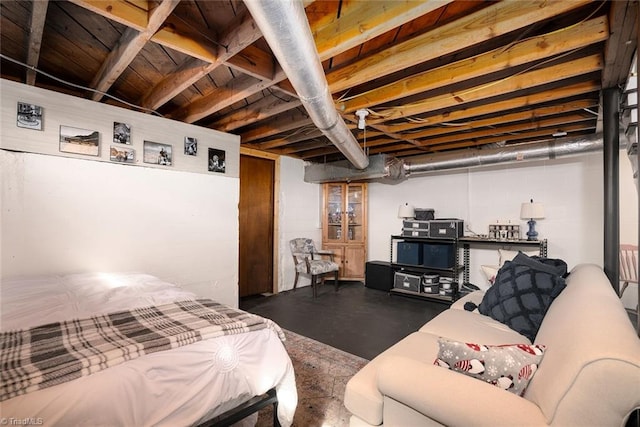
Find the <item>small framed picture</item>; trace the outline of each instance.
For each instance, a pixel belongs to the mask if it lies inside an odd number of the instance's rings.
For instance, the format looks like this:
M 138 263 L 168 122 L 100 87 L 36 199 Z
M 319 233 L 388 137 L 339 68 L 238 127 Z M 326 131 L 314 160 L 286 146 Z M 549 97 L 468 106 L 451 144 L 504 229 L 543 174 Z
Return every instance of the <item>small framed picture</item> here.
M 111 145 L 110 148 L 110 160 L 115 162 L 128 163 L 135 163 L 135 150 L 131 148 Z
M 225 151 L 212 148 L 208 148 L 208 171 L 212 172 L 225 173 Z
M 115 143 L 126 144 L 131 145 L 131 127 L 129 124 L 118 122 L 114 122 L 113 129 L 113 142 Z
M 95 156 L 99 155 L 100 142 L 99 139 L 99 132 L 91 130 L 61 125 L 60 127 L 59 150 L 63 152 Z
M 143 163 L 156 164 L 166 166 L 172 166 L 172 146 L 167 144 L 162 144 L 154 142 L 148 141 L 144 141 L 143 150 Z
M 18 102 L 17 107 L 17 126 L 19 127 L 31 129 L 36 130 L 42 130 L 43 118 L 43 108 L 37 105 L 22 102 Z
M 192 137 L 185 137 L 184 146 L 184 154 L 187 155 L 196 156 L 197 154 L 197 139 Z

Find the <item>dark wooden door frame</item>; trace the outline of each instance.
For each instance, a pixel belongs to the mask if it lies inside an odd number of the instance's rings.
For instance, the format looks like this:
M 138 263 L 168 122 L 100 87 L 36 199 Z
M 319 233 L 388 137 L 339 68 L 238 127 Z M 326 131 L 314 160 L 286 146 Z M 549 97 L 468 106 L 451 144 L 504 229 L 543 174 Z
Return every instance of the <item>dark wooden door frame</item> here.
M 279 273 L 279 268 L 280 262 L 279 255 L 279 244 L 278 246 L 280 232 L 279 225 L 279 218 L 278 214 L 279 210 L 280 169 L 280 156 L 273 154 L 247 148 L 240 147 L 240 155 L 249 156 L 267 159 L 274 161 L 273 206 L 274 210 L 273 227 L 273 240 L 272 244 L 273 248 L 273 267 L 272 265 L 273 273 L 272 293 L 278 293 Z

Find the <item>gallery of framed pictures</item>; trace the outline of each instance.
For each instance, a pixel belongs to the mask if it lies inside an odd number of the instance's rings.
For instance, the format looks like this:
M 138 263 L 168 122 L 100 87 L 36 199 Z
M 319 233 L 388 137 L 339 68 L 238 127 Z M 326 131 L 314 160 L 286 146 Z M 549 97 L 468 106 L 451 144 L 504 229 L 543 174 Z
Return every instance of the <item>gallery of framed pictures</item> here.
M 100 156 L 100 132 L 97 130 L 67 125 L 59 125 L 59 152 L 98 157 Z M 132 126 L 125 122 L 113 121 L 113 144 L 109 146 L 109 161 L 120 163 L 135 164 L 139 162 L 134 148 L 131 134 Z M 17 105 L 16 120 L 16 127 L 42 131 L 44 127 L 43 120 L 44 111 L 43 107 L 32 103 L 19 101 Z M 173 166 L 173 145 L 145 140 L 143 140 L 142 163 L 164 166 Z M 203 167 L 199 170 L 224 174 L 226 170 L 226 154 L 225 150 L 208 147 L 207 157 L 202 159 Z M 198 141 L 196 137 L 184 136 L 184 156 L 198 156 Z

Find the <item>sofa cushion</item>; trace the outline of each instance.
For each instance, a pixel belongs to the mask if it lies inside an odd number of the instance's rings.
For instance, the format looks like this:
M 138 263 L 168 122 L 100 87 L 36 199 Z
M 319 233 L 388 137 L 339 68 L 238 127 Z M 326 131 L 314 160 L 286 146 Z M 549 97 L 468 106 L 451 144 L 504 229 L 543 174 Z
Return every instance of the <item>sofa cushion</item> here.
M 438 337 L 427 333 L 414 332 L 395 344 L 373 359 L 348 381 L 345 389 L 344 400 L 345 407 L 353 414 L 364 421 L 372 425 L 380 425 L 383 421 L 383 397 L 377 387 L 378 367 L 392 356 L 400 356 L 414 360 L 418 362 L 431 365 L 438 352 Z M 397 367 L 401 370 L 402 366 Z
M 593 264 L 582 264 L 574 268 L 567 279 L 567 286 L 549 309 L 537 336 L 536 341 L 547 346 L 543 362 L 529 386 L 525 397 L 538 405 L 549 421 L 554 420 L 554 425 L 625 425 L 621 421 L 628 413 L 628 408 L 640 408 L 640 341 L 624 307 L 601 267 Z
M 546 312 L 553 301 L 565 287 L 565 281 L 562 275 L 562 269 L 555 265 L 549 265 L 520 252 L 512 261 L 507 261 L 497 274 L 495 284 L 486 291 L 485 295 L 478 308 L 481 314 L 487 315 L 524 335 L 533 342 Z M 566 264 L 564 264 L 564 272 L 566 272 Z
M 481 380 L 518 395 L 523 395 L 531 379 L 537 370 L 544 353 L 544 346 L 523 344 L 501 345 L 490 345 L 458 342 L 442 338 L 438 340 L 439 352 L 434 364 L 472 377 Z
M 531 342 L 524 336 L 515 331 L 506 325 L 480 313 L 467 311 L 458 309 L 448 309 L 438 315 L 420 328 L 419 332 L 424 333 L 428 333 L 436 336 L 464 342 L 481 342 L 485 344 L 489 344 L 520 343 L 530 344 Z

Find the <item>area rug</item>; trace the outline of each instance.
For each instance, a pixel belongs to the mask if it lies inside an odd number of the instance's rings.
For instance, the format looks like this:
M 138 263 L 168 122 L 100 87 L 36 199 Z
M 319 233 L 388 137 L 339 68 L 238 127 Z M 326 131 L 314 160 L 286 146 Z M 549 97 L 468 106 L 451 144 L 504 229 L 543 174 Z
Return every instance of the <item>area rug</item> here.
M 285 330 L 286 340 L 284 344 L 291 358 L 295 373 L 298 396 L 298 405 L 294 416 L 293 427 L 340 427 L 349 425 L 350 414 L 344 406 L 343 401 L 345 387 L 348 380 L 366 364 L 367 360 L 295 333 Z M 256 426 L 261 427 L 273 426 L 272 408 L 268 407 L 260 411 Z

